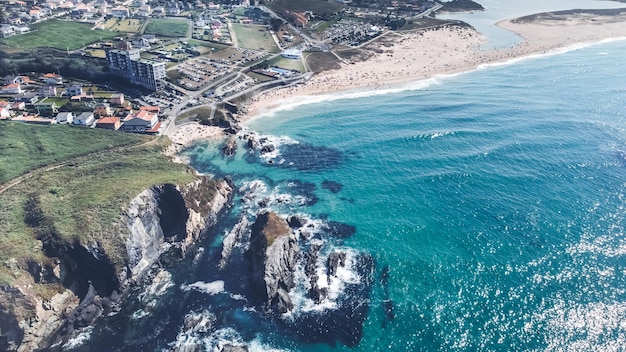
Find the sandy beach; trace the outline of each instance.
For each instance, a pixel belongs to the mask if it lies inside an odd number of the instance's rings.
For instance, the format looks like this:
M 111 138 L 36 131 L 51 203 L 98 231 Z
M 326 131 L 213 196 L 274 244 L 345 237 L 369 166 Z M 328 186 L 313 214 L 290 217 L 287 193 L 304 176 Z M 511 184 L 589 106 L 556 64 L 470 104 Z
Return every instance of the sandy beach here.
M 342 65 L 340 69 L 316 74 L 304 84 L 265 92 L 254 99 L 247 107 L 247 113 L 239 116 L 242 123 L 259 115 L 298 101 L 302 101 L 305 97 L 381 89 L 426 79 L 437 76 L 474 70 L 481 65 L 505 62 L 513 59 L 555 51 L 578 44 L 599 42 L 606 39 L 626 37 L 626 15 L 617 15 L 605 16 L 594 14 L 570 14 L 556 16 L 541 16 L 530 19 L 501 21 L 497 25 L 513 32 L 523 38 L 523 42 L 510 48 L 486 51 L 480 49 L 479 45 L 486 42 L 486 38 L 472 28 L 451 26 L 419 31 L 389 33 L 362 48 L 367 59 L 359 61 L 355 60 Z
M 224 134 L 223 130 L 219 127 L 202 125 L 198 123 L 188 123 L 183 125 L 177 126 L 174 132 L 168 135 L 168 136 L 172 142 L 164 151 L 165 155 L 169 156 L 173 161 L 181 163 L 188 163 L 180 154 L 181 151 L 197 142 L 204 140 L 218 140 L 223 138 Z

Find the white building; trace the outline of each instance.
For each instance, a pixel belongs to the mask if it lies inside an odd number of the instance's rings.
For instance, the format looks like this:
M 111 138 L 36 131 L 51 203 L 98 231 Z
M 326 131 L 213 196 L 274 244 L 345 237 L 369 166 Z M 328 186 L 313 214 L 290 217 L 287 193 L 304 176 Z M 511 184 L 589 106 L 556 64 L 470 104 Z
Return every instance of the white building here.
M 53 120 L 58 124 L 66 124 L 73 123 L 74 117 L 73 113 L 71 112 L 59 112 Z
M 281 55 L 283 57 L 291 59 L 297 59 L 297 60 L 301 59 L 302 55 L 302 51 L 297 49 L 289 49 L 282 52 Z
M 84 112 L 77 116 L 73 119 L 73 123 L 74 125 L 90 127 L 96 122 L 93 112 Z
M 83 94 L 83 90 L 81 85 L 70 85 L 66 87 L 66 95 L 71 97 L 74 96 L 79 96 Z

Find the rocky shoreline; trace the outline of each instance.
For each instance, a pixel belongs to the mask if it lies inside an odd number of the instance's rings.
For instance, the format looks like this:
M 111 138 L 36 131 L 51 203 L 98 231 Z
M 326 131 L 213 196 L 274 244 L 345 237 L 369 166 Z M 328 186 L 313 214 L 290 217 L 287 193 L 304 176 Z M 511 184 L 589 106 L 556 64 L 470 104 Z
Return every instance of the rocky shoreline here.
M 200 175 L 194 183 L 181 186 L 168 184 L 155 186 L 141 193 L 133 200 L 120 220 L 120 236 L 126 237 L 126 266 L 116 271 L 115 265 L 108 260 L 108 256 L 98 246 L 78 243 L 61 243 L 53 238 L 44 243 L 44 250 L 56 266 L 31 266 L 29 272 L 36 282 L 57 282 L 63 289 L 48 299 L 4 286 L 0 295 L 0 349 L 10 351 L 63 350 L 63 345 L 77 330 L 90 326 L 100 317 L 117 311 L 126 294 L 167 261 L 184 257 L 197 239 L 212 226 L 216 224 L 220 212 L 227 208 L 232 199 L 233 185 L 229 179 L 216 180 Z M 45 247 L 57 243 L 53 250 Z

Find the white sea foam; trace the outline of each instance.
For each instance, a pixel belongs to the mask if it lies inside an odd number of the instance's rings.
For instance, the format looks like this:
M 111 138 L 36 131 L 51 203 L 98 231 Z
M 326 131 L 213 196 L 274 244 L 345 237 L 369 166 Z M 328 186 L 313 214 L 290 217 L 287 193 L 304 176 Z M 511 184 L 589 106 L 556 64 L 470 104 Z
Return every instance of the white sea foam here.
M 262 111 L 246 122 L 248 123 L 262 117 L 274 116 L 278 112 L 291 111 L 301 106 L 345 99 L 354 99 L 392 94 L 408 91 L 421 90 L 425 89 L 433 85 L 441 83 L 441 78 L 452 77 L 459 74 L 455 73 L 454 74 L 438 75 L 434 77 L 415 81 L 397 84 L 386 85 L 382 87 L 370 88 L 361 88 L 350 90 L 335 92 L 332 94 L 299 96 L 288 98 L 281 100 L 280 106 L 274 107 L 268 111 Z
M 290 350 L 282 349 L 277 349 L 265 344 L 261 341 L 260 337 L 257 336 L 256 338 L 251 341 L 250 342 L 248 346 L 250 352 L 286 352 Z
M 138 297 L 142 301 L 146 302 L 163 295 L 167 292 L 168 289 L 174 285 L 171 273 L 166 270 L 161 269 L 155 276 L 150 283 Z
M 357 284 L 361 282 L 361 278 L 357 271 L 356 265 L 356 257 L 358 253 L 354 249 L 346 248 L 333 248 L 325 253 L 320 252 L 316 264 L 316 273 L 318 276 L 317 284 L 319 288 L 327 290 L 327 295 L 321 302 L 317 303 L 307 296 L 307 292 L 311 288 L 309 280 L 305 273 L 303 260 L 300 262 L 295 272 L 296 286 L 289 293 L 295 308 L 292 312 L 286 313 L 283 317 L 288 320 L 297 318 L 301 314 L 314 312 L 319 313 L 328 310 L 334 310 L 338 308 L 338 299 L 345 294 L 345 289 L 347 284 Z M 345 267 L 338 266 L 336 275 L 328 277 L 326 270 L 326 263 L 328 256 L 332 252 L 346 252 Z M 311 240 L 312 244 L 324 245 L 328 243 L 322 240 Z
M 132 313 L 131 318 L 133 320 L 138 320 L 149 315 L 150 315 L 150 313 L 144 310 L 140 309 Z
M 224 292 L 224 281 L 220 280 L 217 280 L 212 282 L 207 283 L 207 282 L 200 281 L 190 284 L 183 284 L 180 286 L 181 290 L 186 291 L 194 290 L 212 295 L 215 295 Z
M 64 350 L 71 350 L 80 347 L 90 340 L 93 329 L 92 325 L 87 327 L 81 330 L 75 337 L 71 338 L 62 346 Z
M 243 204 L 243 209 L 251 216 L 256 215 L 258 211 L 262 209 L 271 208 L 276 211 L 281 212 L 291 213 L 301 207 L 307 205 L 310 200 L 306 197 L 301 195 L 294 195 L 289 192 L 289 185 L 285 188 L 282 184 L 270 189 L 262 180 L 251 180 L 243 183 L 239 190 L 242 195 L 241 199 Z
M 284 146 L 289 145 L 298 144 L 300 142 L 287 136 L 283 136 L 261 135 L 258 140 L 260 150 L 267 146 L 273 146 L 275 150 L 268 152 L 260 152 L 259 157 L 268 164 L 275 163 L 282 164 L 286 161 L 281 157 L 281 150 Z
M 433 132 L 416 135 L 414 138 L 419 139 L 434 139 L 445 136 L 451 135 L 455 135 L 456 132 L 452 131 L 448 131 L 446 132 Z

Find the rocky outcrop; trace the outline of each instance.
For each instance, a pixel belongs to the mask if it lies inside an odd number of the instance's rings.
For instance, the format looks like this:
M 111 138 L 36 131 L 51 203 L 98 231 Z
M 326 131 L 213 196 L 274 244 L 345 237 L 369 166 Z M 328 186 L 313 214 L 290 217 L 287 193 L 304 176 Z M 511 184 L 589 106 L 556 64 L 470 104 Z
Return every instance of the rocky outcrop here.
M 209 177 L 200 176 L 192 184 L 177 186 L 168 184 L 156 186 L 142 192 L 130 202 L 127 211 L 121 216 L 119 237 L 125 238 L 125 253 L 116 253 L 115 258 L 122 258 L 113 263 L 98 243 L 88 244 L 65 240 L 40 208 L 36 198 L 29 198 L 27 215 L 25 221 L 41 242 L 46 259 L 41 262 L 29 262 L 22 265 L 15 263 L 17 280 L 14 286 L 0 286 L 0 350 L 15 351 L 36 351 L 64 341 L 77 329 L 88 326 L 101 316 L 114 311 L 123 293 L 144 276 L 157 262 L 166 263 L 164 254 L 173 257 L 184 255 L 189 247 L 211 226 L 216 223 L 218 214 L 229 203 L 233 184 L 228 180 L 215 180 Z M 33 285 L 39 285 L 40 291 L 33 289 Z M 41 288 L 49 290 L 42 296 Z
M 222 152 L 224 156 L 229 157 L 233 157 L 235 154 L 237 150 L 237 140 L 236 136 L 232 136 L 228 138 L 228 139 L 225 143 L 222 148 Z
M 224 269 L 228 263 L 230 257 L 233 250 L 237 245 L 241 243 L 248 230 L 249 223 L 246 217 L 242 216 L 238 222 L 228 234 L 224 237 L 223 242 L 223 246 L 221 254 L 221 259 L 218 265 L 220 269 Z
M 296 265 L 300 257 L 300 253 L 295 236 L 290 229 L 286 221 L 270 211 L 259 214 L 251 228 L 250 245 L 246 255 L 248 259 L 250 272 L 251 288 L 257 301 L 262 304 L 267 311 L 274 314 L 283 314 L 294 308 L 288 293 L 295 285 L 294 274 Z
M 184 186 L 164 185 L 156 186 L 139 194 L 132 202 L 123 220 L 126 224 L 130 234 L 126 242 L 128 265 L 131 280 L 136 281 L 142 277 L 161 256 L 165 252 L 172 249 L 179 250 L 184 253 L 188 247 L 196 241 L 205 230 L 216 223 L 218 214 L 228 204 L 233 189 L 230 180 L 217 180 L 207 177 L 199 177 L 195 182 Z

